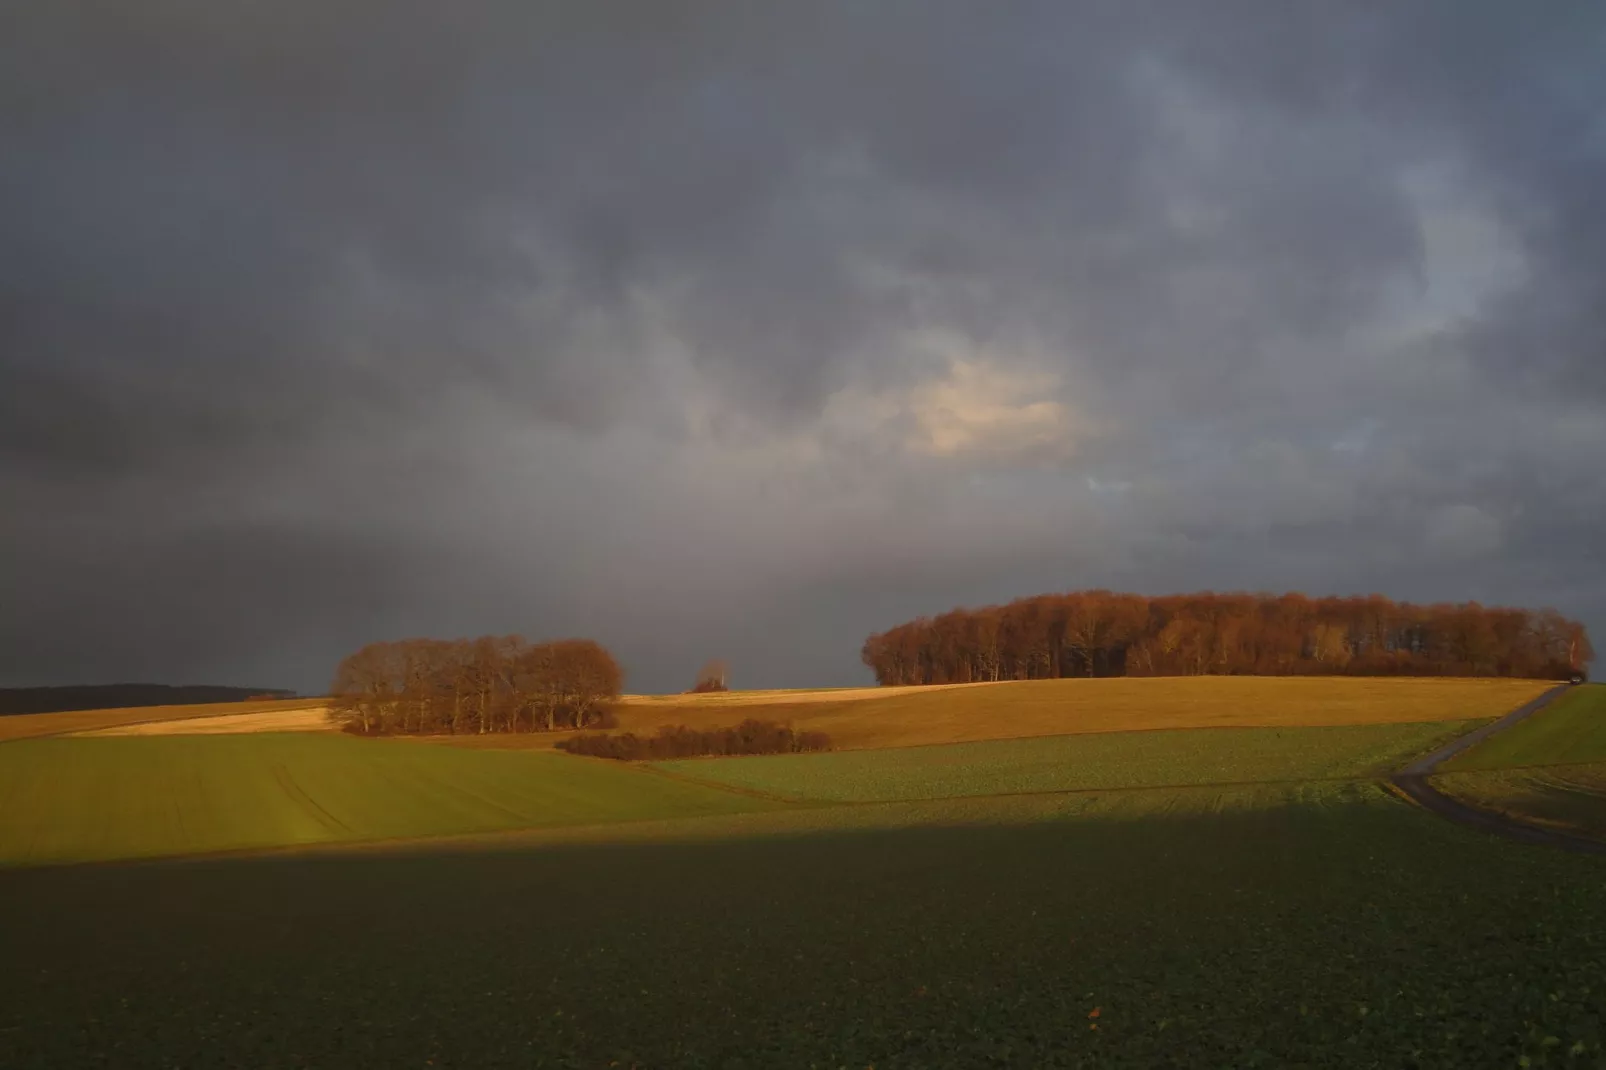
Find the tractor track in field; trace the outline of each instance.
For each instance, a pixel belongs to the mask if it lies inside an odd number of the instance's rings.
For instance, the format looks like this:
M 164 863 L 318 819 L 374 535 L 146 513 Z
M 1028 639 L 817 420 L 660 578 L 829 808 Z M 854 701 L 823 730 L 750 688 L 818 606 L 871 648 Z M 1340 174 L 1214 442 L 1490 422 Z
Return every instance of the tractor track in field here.
M 1417 759 L 1391 776 L 1388 783 L 1396 793 L 1434 814 L 1464 826 L 1532 845 L 1552 847 L 1581 853 L 1606 854 L 1606 842 L 1563 830 L 1533 824 L 1504 813 L 1475 807 L 1438 789 L 1431 780 L 1440 765 L 1490 737 L 1515 725 L 1541 711 L 1570 689 L 1566 684 L 1550 690 L 1516 710 Z

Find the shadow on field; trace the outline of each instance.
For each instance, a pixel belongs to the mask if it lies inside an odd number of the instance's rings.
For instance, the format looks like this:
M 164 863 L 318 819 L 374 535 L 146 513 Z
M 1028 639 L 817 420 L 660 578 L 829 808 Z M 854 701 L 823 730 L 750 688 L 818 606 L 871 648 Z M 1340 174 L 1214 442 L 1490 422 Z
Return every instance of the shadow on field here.
M 1600 1059 L 1599 969 L 1606 958 L 1606 861 L 1523 848 L 1460 829 L 1356 787 L 1265 806 L 1154 803 L 1145 814 L 1034 816 L 1010 807 L 894 812 L 887 820 L 951 822 L 675 843 L 578 844 L 110 865 L 0 873 L 0 941 L 8 952 L 0 989 L 0 1065 L 187 1065 L 922 1066 L 1121 1064 L 1396 1064 L 1412 1050 L 1420 1066 L 1505 1062 L 1563 1044 Z

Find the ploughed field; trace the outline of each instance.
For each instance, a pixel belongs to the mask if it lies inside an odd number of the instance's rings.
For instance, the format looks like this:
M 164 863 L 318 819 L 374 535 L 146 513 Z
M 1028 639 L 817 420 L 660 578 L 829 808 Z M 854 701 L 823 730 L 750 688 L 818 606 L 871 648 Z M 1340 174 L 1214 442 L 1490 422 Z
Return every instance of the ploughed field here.
M 1366 716 L 1346 726 L 1134 731 L 779 757 L 702 759 L 637 766 L 535 751 L 472 750 L 413 740 L 359 740 L 331 733 L 42 739 L 0 745 L 0 982 L 0 1066 L 114 1065 L 699 1067 L 1244 1066 L 1606 1066 L 1606 859 L 1515 844 L 1448 823 L 1391 795 L 1377 778 L 1444 739 L 1524 701 L 1543 687 L 1491 691 L 1456 717 Z M 38 866 L 39 862 L 277 846 L 288 851 L 89 866 Z M 1008 695 L 1011 684 L 937 692 Z
M 1432 782 L 1442 791 L 1472 805 L 1527 822 L 1606 840 L 1606 685 L 1593 684 L 1573 689 L 1535 716 L 1491 738 L 1447 763 Z

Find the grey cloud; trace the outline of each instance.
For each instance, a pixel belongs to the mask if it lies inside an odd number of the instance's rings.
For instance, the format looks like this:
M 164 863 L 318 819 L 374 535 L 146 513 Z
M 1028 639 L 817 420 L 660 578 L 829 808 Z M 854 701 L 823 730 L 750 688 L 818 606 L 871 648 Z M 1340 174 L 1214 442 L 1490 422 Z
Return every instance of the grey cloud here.
M 916 612 L 1064 586 L 1383 588 L 1407 597 L 1555 601 L 1606 624 L 1606 591 L 1592 527 L 1606 501 L 1597 459 L 1606 434 L 1602 83 L 1599 5 L 1554 3 L 1538 13 L 1498 4 L 920 4 L 482 3 L 449 8 L 347 1 L 311 8 L 169 2 L 56 4 L 9 16 L 0 62 L 0 492 L 16 515 L 0 570 L 0 679 L 18 682 L 217 672 L 316 688 L 344 644 L 411 630 L 593 631 L 621 646 L 641 686 L 672 686 L 705 655 L 731 650 L 750 683 L 851 681 L 862 632 Z M 1497 251 L 1521 269 L 1509 278 L 1456 261 Z M 170 594 L 191 587 L 217 592 L 204 606 Z

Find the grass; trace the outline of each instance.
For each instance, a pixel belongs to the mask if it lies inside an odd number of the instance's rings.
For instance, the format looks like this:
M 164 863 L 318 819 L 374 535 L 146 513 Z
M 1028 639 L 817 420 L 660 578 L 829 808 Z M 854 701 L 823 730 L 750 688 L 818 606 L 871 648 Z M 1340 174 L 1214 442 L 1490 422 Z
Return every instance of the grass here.
M 981 742 L 885 750 L 664 761 L 655 766 L 696 780 L 791 798 L 840 802 L 881 801 L 1020 793 L 1380 776 L 1414 756 L 1475 727 L 1475 721 L 1424 724 L 1129 732 Z
M 498 849 L 239 859 L 0 873 L 0 1066 L 186 1066 L 909 1067 L 1600 1066 L 1606 1060 L 1602 965 L 1606 960 L 1606 860 L 1507 844 L 1440 821 L 1363 784 L 1331 784 L 889 804 L 703 818 L 680 823 L 702 834 L 635 843 L 530 843 Z
M 995 739 L 1138 730 L 1214 727 L 1317 726 L 1454 721 L 1498 717 L 1554 686 L 1550 681 L 1317 677 L 1193 677 L 1026 681 L 941 688 L 896 688 L 798 694 L 737 692 L 626 701 L 618 711 L 621 731 L 650 732 L 666 722 L 702 729 L 733 725 L 748 716 L 791 722 L 796 729 L 827 732 L 838 749 L 896 747 Z
M 676 781 L 635 767 L 533 752 L 468 751 L 400 741 L 362 740 L 335 734 L 272 733 L 253 736 L 176 736 L 23 740 L 0 746 L 0 865 L 97 860 L 713 814 L 772 806 L 765 801 Z
M 1483 742 L 1444 764 L 1432 783 L 1442 791 L 1476 807 L 1506 815 L 1520 821 L 1606 839 L 1606 685 L 1594 684 L 1574 688 L 1537 714 Z
M 328 700 L 323 698 L 292 699 L 103 709 L 0 716 L 0 742 L 29 738 L 67 734 L 104 728 L 155 722 L 254 713 L 310 709 L 326 705 Z
M 1442 791 L 1479 808 L 1503 814 L 1524 822 L 1606 839 L 1606 762 L 1465 771 L 1434 776 L 1433 783 Z
M 1445 772 L 1570 763 L 1606 762 L 1606 684 L 1591 684 L 1574 688 L 1538 713 L 1508 730 L 1499 733 L 1443 765 Z

